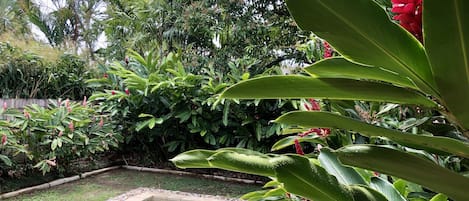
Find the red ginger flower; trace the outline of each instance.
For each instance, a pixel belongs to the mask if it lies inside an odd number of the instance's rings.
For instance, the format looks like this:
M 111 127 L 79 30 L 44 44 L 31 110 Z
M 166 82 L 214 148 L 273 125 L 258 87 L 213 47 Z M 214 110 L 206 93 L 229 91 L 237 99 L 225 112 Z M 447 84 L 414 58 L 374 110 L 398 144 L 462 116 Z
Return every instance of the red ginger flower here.
M 422 7 L 423 9 L 422 2 L 424 0 L 392 0 L 392 12 L 396 14 L 392 19 L 399 21 L 400 25 L 415 36 L 419 41 L 422 41 Z
M 7 141 L 7 137 L 8 139 L 7 135 L 3 134 L 1 140 L 1 145 L 6 145 Z
M 83 102 L 82 105 L 84 107 L 86 107 L 87 103 L 87 96 L 84 96 Z
M 24 116 L 26 119 L 30 119 L 31 117 L 30 113 L 28 111 L 24 110 L 23 113 L 24 111 Z
M 71 132 L 74 132 L 74 125 L 73 121 L 71 121 L 68 126 Z
M 323 43 L 324 48 L 324 52 L 323 56 L 324 58 L 328 58 L 332 57 L 333 52 L 331 47 L 329 43 L 325 41 Z
M 295 139 L 294 141 L 296 152 L 296 153 L 300 155 L 304 155 L 304 153 L 298 139 Z
M 100 119 L 99 125 L 98 123 L 99 127 L 101 127 L 102 128 L 104 124 L 104 121 L 102 116 Z

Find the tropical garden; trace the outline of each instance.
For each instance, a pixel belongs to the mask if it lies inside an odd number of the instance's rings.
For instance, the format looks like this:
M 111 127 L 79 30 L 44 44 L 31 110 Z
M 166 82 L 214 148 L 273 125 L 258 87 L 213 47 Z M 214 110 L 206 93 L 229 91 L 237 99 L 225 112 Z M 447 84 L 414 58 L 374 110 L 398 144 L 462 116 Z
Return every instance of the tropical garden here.
M 37 176 L 59 178 L 85 171 L 79 164 L 93 165 L 105 158 L 111 163 L 207 172 L 222 170 L 257 176 L 266 182 L 263 189 L 245 194 L 241 198 L 245 200 L 384 201 L 465 201 L 469 198 L 469 49 L 469 3 L 462 0 L 441 1 L 431 0 L 282 0 L 220 1 L 148 0 L 142 1 L 120 0 L 8 0 L 0 2 L 0 86 L 2 99 L 49 99 L 49 106 L 28 105 L 23 108 L 15 108 L 5 102 L 0 110 L 0 193 L 20 189 L 9 184 Z

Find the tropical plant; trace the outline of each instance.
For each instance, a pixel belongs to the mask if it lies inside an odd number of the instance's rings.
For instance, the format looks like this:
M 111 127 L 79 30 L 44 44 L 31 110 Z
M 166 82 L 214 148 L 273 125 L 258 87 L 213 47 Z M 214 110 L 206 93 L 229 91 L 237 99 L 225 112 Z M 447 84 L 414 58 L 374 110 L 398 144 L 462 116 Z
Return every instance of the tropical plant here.
M 341 56 L 323 60 L 304 69 L 310 76 L 268 76 L 241 82 L 223 92 L 222 98 L 316 98 L 328 100 L 344 105 L 351 100 L 394 103 L 417 106 L 426 110 L 431 110 L 433 115 L 422 121 L 428 126 L 419 126 L 423 123 L 414 123 L 414 132 L 409 132 L 405 129 L 395 129 L 341 115 L 342 107 L 334 107 L 327 111 L 300 111 L 288 113 L 278 118 L 276 122 L 298 126 L 303 129 L 314 128 L 330 128 L 333 132 L 352 131 L 359 135 L 388 141 L 390 145 L 362 144 L 350 145 L 320 153 L 318 165 L 313 153 L 301 156 L 302 150 L 298 149 L 299 155 L 289 154 L 285 155 L 263 154 L 244 149 L 198 150 L 186 152 L 171 160 L 178 166 L 184 168 L 195 167 L 202 168 L 213 167 L 267 176 L 273 179 L 278 188 L 251 199 L 260 201 L 266 196 L 288 192 L 313 200 L 405 200 L 405 197 L 394 197 L 382 188 L 386 183 L 376 184 L 378 177 L 372 177 L 370 181 L 354 180 L 356 173 L 341 174 L 337 168 L 329 168 L 336 163 L 320 160 L 325 153 L 335 156 L 344 165 L 367 169 L 419 184 L 429 191 L 438 192 L 458 201 L 468 200 L 467 188 L 469 179 L 461 174 L 441 166 L 433 158 L 456 158 L 465 162 L 469 156 L 468 132 L 469 124 L 469 108 L 464 105 L 469 101 L 468 78 L 469 57 L 467 53 L 469 30 L 469 14 L 463 11 L 469 9 L 469 3 L 462 0 L 443 2 L 434 0 L 416 1 L 394 0 L 393 12 L 398 13 L 392 18 L 376 1 L 370 0 L 349 1 L 345 0 L 328 1 L 318 0 L 286 0 L 288 7 L 298 26 L 328 41 Z M 415 199 L 401 189 L 403 180 L 394 180 L 396 189 L 409 199 Z M 430 200 L 447 200 L 443 195 L 437 195 Z M 419 28 L 423 8 L 423 34 Z M 453 137 L 441 136 L 450 132 Z M 458 171 L 468 171 L 466 166 Z M 294 143 L 298 146 L 301 136 Z M 320 134 L 313 132 L 313 137 Z M 399 21 L 400 27 L 393 19 Z
M 99 152 L 103 152 L 113 147 L 117 147 L 122 140 L 121 135 L 113 131 L 114 127 L 107 114 L 102 114 L 95 112 L 92 105 L 87 102 L 86 99 L 81 102 L 72 102 L 68 100 L 62 101 L 52 102 L 48 108 L 43 108 L 37 105 L 26 106 L 23 112 L 15 109 L 6 109 L 1 114 L 8 119 L 5 126 L 10 130 L 11 134 L 4 133 L 11 139 L 7 143 L 24 145 L 23 151 L 29 159 L 35 163 L 35 167 L 39 169 L 44 173 L 49 172 L 53 167 L 57 167 L 61 173 L 65 172 L 71 160 L 78 157 L 87 157 Z M 5 104 L 4 108 L 8 108 Z
M 77 56 L 68 54 L 63 54 L 55 61 L 49 61 L 35 54 L 22 50 L 7 43 L 0 43 L 0 76 L 1 80 L 0 85 L 1 86 L 0 95 L 4 98 L 68 98 L 74 100 L 78 100 L 85 96 L 91 95 L 91 90 L 86 87 L 85 80 L 94 76 L 94 70 L 86 65 L 85 61 Z
M 114 111 L 113 119 L 119 119 L 126 135 L 127 146 L 122 149 L 135 149 L 130 151 L 149 153 L 145 155 L 154 160 L 167 160 L 170 155 L 195 148 L 218 148 L 226 146 L 244 147 L 266 152 L 276 139 L 276 135 L 280 130 L 280 125 L 273 125 L 267 120 L 293 109 L 289 101 L 226 101 L 217 103 L 216 95 L 228 86 L 238 81 L 249 77 L 248 69 L 251 62 L 247 59 L 228 63 L 232 71 L 226 75 L 208 68 L 198 74 L 187 72 L 180 59 L 180 53 L 171 53 L 167 55 L 161 55 L 157 52 L 152 52 L 144 57 L 134 51 L 130 51 L 129 58 L 122 63 L 117 62 L 109 66 L 102 66 L 106 73 L 102 78 L 88 80 L 88 84 L 98 89 L 89 100 L 99 100 L 104 111 Z

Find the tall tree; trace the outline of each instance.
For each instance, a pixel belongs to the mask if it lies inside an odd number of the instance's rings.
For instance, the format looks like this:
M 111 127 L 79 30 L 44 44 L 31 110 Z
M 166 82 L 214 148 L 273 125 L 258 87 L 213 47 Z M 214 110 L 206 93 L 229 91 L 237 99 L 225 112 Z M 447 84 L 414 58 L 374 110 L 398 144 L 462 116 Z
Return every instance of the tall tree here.
M 115 58 L 124 58 L 127 47 L 143 53 L 156 47 L 166 46 L 169 52 L 179 48 L 184 49 L 184 56 L 187 66 L 192 67 L 196 70 L 203 66 L 212 66 L 223 71 L 227 66 L 227 62 L 242 59 L 249 60 L 253 58 L 258 59 L 252 65 L 251 71 L 260 71 L 278 64 L 283 61 L 303 57 L 293 44 L 302 39 L 298 37 L 299 31 L 289 16 L 283 1 L 277 0 L 217 0 L 200 0 L 196 1 L 176 0 L 150 0 L 146 1 L 110 0 L 108 10 L 109 18 L 106 24 L 106 31 L 109 41 L 108 54 Z

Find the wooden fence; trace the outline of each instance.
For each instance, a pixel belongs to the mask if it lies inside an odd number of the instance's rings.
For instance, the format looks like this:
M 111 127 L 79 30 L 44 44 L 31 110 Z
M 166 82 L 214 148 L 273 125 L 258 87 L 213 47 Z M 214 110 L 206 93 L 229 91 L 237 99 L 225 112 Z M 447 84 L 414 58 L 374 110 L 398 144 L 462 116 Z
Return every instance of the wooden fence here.
M 29 105 L 36 104 L 42 107 L 47 107 L 51 99 L 0 99 L 0 107 L 3 107 L 5 102 L 8 108 L 15 108 L 20 110 L 24 109 L 24 107 Z

